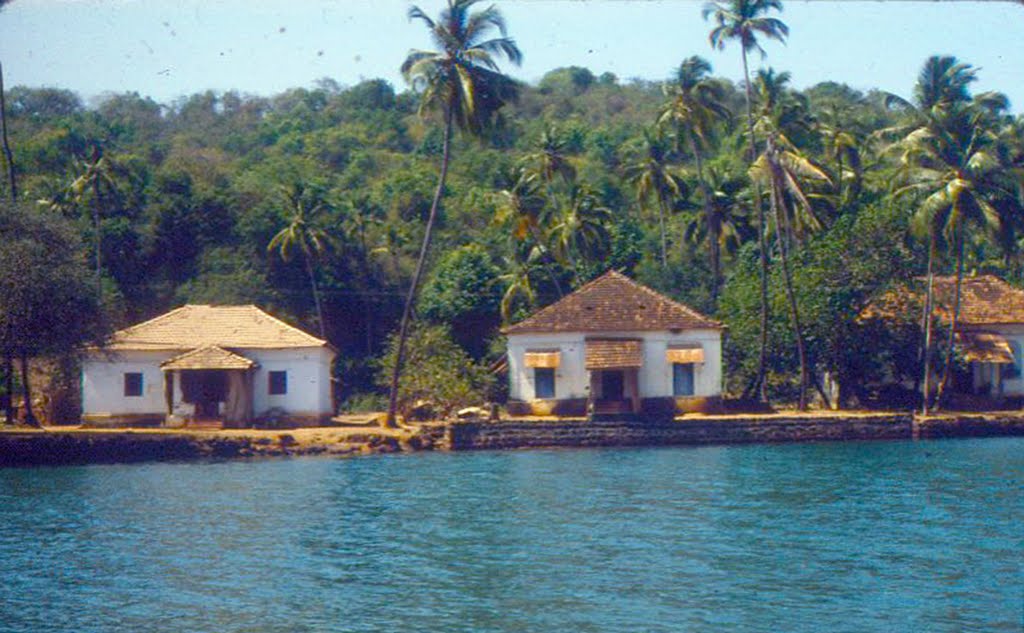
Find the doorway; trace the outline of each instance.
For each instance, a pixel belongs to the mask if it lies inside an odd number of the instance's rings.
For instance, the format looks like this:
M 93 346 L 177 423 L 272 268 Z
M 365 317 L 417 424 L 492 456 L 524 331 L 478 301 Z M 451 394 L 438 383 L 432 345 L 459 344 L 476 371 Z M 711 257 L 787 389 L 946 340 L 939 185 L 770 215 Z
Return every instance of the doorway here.
M 601 388 L 602 400 L 611 401 L 620 401 L 624 400 L 624 374 L 622 370 L 603 370 L 601 373 Z
M 227 377 L 225 371 L 215 370 L 188 370 L 182 372 L 181 385 L 184 402 L 195 404 L 195 419 L 204 420 L 216 419 L 220 417 L 220 403 L 227 400 Z

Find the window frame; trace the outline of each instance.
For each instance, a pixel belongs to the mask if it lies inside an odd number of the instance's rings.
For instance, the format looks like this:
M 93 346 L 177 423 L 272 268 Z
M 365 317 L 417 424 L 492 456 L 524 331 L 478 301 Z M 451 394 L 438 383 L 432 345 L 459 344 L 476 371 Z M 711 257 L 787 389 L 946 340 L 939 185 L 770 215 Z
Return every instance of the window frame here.
M 672 363 L 672 391 L 673 397 L 691 397 L 696 395 L 696 370 L 695 363 Z M 688 368 L 689 380 L 689 393 L 682 393 L 678 387 L 680 386 L 678 372 L 682 371 L 683 366 Z
M 534 395 L 535 399 L 554 399 L 556 396 L 556 377 L 554 368 L 546 368 L 534 367 Z M 542 396 L 540 387 L 543 383 L 546 387 L 550 385 L 550 391 L 546 388 Z M 542 382 L 541 376 L 545 376 Z
M 288 374 L 287 370 L 277 370 L 273 371 L 268 371 L 268 396 L 280 396 L 288 394 Z
M 123 397 L 129 398 L 142 397 L 144 394 L 144 387 L 145 381 L 143 372 L 123 372 Z

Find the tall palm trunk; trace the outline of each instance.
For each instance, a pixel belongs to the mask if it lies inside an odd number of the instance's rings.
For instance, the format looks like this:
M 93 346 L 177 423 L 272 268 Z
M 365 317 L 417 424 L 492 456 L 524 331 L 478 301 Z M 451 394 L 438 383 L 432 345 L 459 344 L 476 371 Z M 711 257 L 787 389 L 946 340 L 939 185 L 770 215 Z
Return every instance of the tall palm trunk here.
M 531 224 L 530 229 L 531 233 L 539 248 L 542 249 L 544 263 L 544 267 L 550 278 L 555 288 L 559 298 L 563 297 L 564 293 L 560 283 L 557 278 L 554 272 L 554 262 L 549 252 L 543 243 L 543 239 L 537 227 Z
M 29 372 L 29 366 L 27 354 L 22 351 L 20 359 L 23 394 L 25 413 L 25 423 L 33 427 L 42 428 L 35 416 L 32 406 Z
M 12 205 L 17 204 L 17 188 L 13 154 L 9 144 L 7 127 L 5 95 L 2 64 L 0 66 L 0 135 L 2 139 L 3 152 L 6 160 L 10 194 Z M 4 352 L 5 390 L 3 402 L 6 417 L 6 421 L 9 425 L 14 423 L 14 412 L 13 408 L 14 394 L 14 359 L 9 340 Z
M 712 274 L 711 293 L 712 304 L 717 304 L 717 299 L 720 282 L 720 258 L 719 227 L 713 216 L 710 190 L 703 176 L 703 161 L 693 134 L 688 134 L 691 150 L 695 158 L 698 182 L 703 196 L 703 207 L 707 229 L 708 248 L 710 269 Z
M 320 338 L 326 341 L 325 326 L 320 295 L 314 269 L 310 257 L 304 257 L 306 268 L 310 281 L 316 309 L 319 328 Z
M 934 270 L 935 236 L 931 235 L 929 241 L 929 250 L 927 270 L 927 279 L 924 318 L 924 343 L 922 355 L 923 359 L 922 395 L 922 415 L 928 415 L 930 406 L 931 343 L 932 335 L 933 290 Z
M 768 397 L 765 377 L 767 361 L 768 327 L 768 269 L 767 248 L 765 232 L 765 216 L 759 187 L 755 182 L 754 187 L 754 196 L 758 217 L 758 237 L 760 264 L 760 334 L 758 371 L 754 387 L 758 391 L 761 402 L 768 403 Z M 754 160 L 757 155 L 752 108 L 752 90 L 750 81 L 746 49 L 741 49 L 745 79 L 746 111 L 750 149 L 750 162 Z
M 101 242 L 101 224 L 100 217 L 102 201 L 101 196 L 101 189 L 98 174 L 94 174 L 93 185 L 93 216 L 95 263 L 95 280 L 97 296 L 97 301 L 102 301 L 102 266 L 101 261 L 102 257 Z M 98 161 L 98 156 L 94 156 Z
M 445 108 L 445 117 L 442 158 L 437 187 L 435 191 L 414 276 L 408 292 L 400 326 L 398 346 L 390 383 L 389 408 L 383 425 L 390 428 L 396 427 L 396 415 L 399 381 L 403 363 L 411 316 L 418 288 L 425 265 L 433 230 L 445 183 L 450 159 L 451 138 L 453 129 L 453 112 L 450 106 Z
M 961 305 L 963 266 L 965 242 L 964 229 L 962 221 L 957 228 L 957 252 L 954 308 L 947 341 L 947 352 L 942 377 L 938 386 L 935 405 L 936 410 L 941 409 L 945 392 L 950 378 L 954 354 L 955 335 L 958 330 Z
M 658 201 L 661 248 L 661 260 L 663 269 L 667 269 L 667 243 L 665 217 L 665 204 L 660 194 L 656 194 Z
M 806 354 L 798 308 L 792 283 L 788 262 L 788 247 L 782 230 L 783 220 L 781 211 L 780 192 L 773 186 L 770 196 L 772 210 L 775 217 L 777 238 L 787 298 L 790 310 L 791 321 L 796 341 L 800 370 L 799 410 L 804 411 L 807 407 L 807 395 L 808 375 Z

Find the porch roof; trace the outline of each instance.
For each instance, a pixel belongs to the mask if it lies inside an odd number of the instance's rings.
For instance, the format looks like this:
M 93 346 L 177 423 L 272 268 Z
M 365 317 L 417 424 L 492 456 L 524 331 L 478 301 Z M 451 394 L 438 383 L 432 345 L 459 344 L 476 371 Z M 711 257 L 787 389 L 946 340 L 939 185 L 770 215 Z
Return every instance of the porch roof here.
M 163 370 L 200 370 L 204 369 L 225 370 L 245 370 L 250 369 L 256 365 L 255 361 L 217 346 L 213 345 L 207 345 L 190 351 L 172 358 L 160 364 Z
M 1003 364 L 1011 364 L 1015 363 L 1012 349 L 1007 339 L 998 334 L 987 332 L 967 332 L 958 334 L 958 341 L 965 359 L 972 362 L 977 362 Z
M 587 370 L 602 369 L 637 368 L 642 367 L 642 341 L 638 339 L 587 339 L 585 343 L 585 366 Z

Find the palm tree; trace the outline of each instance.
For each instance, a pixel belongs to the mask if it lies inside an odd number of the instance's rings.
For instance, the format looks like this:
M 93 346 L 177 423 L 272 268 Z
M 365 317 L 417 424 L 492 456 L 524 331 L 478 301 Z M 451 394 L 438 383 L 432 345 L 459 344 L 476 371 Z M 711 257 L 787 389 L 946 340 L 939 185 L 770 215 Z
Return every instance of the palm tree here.
M 291 211 L 291 217 L 288 225 L 278 232 L 267 245 L 267 252 L 277 254 L 285 262 L 290 262 L 297 251 L 302 258 L 311 286 L 316 311 L 320 337 L 326 341 L 326 330 L 323 315 L 321 299 L 314 269 L 334 243 L 325 230 L 315 224 L 316 216 L 324 207 L 322 202 L 308 195 L 305 185 L 296 182 L 289 187 L 282 187 L 281 191 Z
M 567 143 L 555 125 L 547 124 L 542 132 L 538 142 L 536 150 L 523 157 L 521 164 L 531 173 L 550 185 L 558 175 L 567 185 L 576 179 L 576 170 L 570 159 L 566 154 Z
M 642 155 L 634 163 L 626 167 L 625 176 L 636 188 L 636 194 L 639 205 L 643 208 L 651 197 L 655 198 L 658 207 L 661 245 L 661 260 L 663 268 L 667 268 L 667 252 L 666 217 L 668 210 L 674 207 L 675 201 L 683 195 L 685 185 L 670 165 L 668 159 L 669 149 L 665 140 L 660 134 L 645 130 Z
M 101 144 L 93 143 L 89 159 L 76 160 L 78 176 L 68 185 L 64 201 L 54 201 L 51 206 L 75 205 L 80 207 L 87 204 L 91 207 L 93 228 L 95 278 L 97 297 L 102 299 L 102 228 L 101 219 L 108 202 L 117 196 L 120 188 L 117 181 L 122 171 L 117 164 L 105 155 Z
M 999 207 L 1017 215 L 1020 206 L 1015 183 L 997 154 L 997 115 L 1009 105 L 1004 95 L 996 93 L 984 93 L 971 97 L 969 86 L 976 78 L 976 70 L 952 56 L 931 56 L 925 63 L 914 89 L 914 101 L 910 102 L 894 95 L 887 95 L 886 103 L 909 114 L 909 124 L 880 131 L 879 136 L 896 134 L 902 137 L 893 147 L 901 152 L 901 168 L 896 178 L 900 186 L 893 195 L 916 194 L 924 198 L 914 218 L 915 228 L 929 237 L 929 251 L 924 320 L 922 411 L 927 414 L 930 407 L 930 396 L 934 261 L 940 235 L 955 249 L 956 277 L 953 311 L 948 338 L 948 354 L 935 404 L 940 405 L 952 362 L 952 346 L 959 318 L 964 246 L 969 226 L 999 228 Z
M 864 139 L 850 113 L 849 108 L 840 108 L 836 103 L 830 103 L 821 108 L 816 125 L 824 147 L 825 158 L 834 164 L 836 208 L 841 209 L 854 200 L 858 194 L 863 173 L 861 151 Z M 843 186 L 848 172 L 850 185 L 845 191 Z
M 707 241 L 710 267 L 712 274 L 711 294 L 712 302 L 716 301 L 721 279 L 720 224 L 714 217 L 712 193 L 704 177 L 703 156 L 717 122 L 731 118 L 731 113 L 724 103 L 725 95 L 721 83 L 706 78 L 712 67 L 706 60 L 697 56 L 691 56 L 681 63 L 673 85 L 665 87 L 665 92 L 672 97 L 659 118 L 659 124 L 675 123 L 677 143 L 685 142 L 694 157 L 698 183 L 701 190 L 704 214 L 708 236 Z
M 554 263 L 546 246 L 544 235 L 549 218 L 546 199 L 541 195 L 537 175 L 523 169 L 510 188 L 503 189 L 495 194 L 496 207 L 495 222 L 502 224 L 511 224 L 512 237 L 520 243 L 532 238 L 539 257 L 545 262 L 545 268 L 560 298 L 564 295 L 561 285 L 553 268 Z
M 782 0 L 732 0 L 728 2 L 709 3 L 704 6 L 702 14 L 705 20 L 713 16 L 716 25 L 709 34 L 709 41 L 713 48 L 722 50 L 729 40 L 738 40 L 740 44 L 744 71 L 747 121 L 750 156 L 748 160 L 753 161 L 758 154 L 755 136 L 752 108 L 753 96 L 747 57 L 748 52 L 758 50 L 763 58 L 767 55 L 758 42 L 758 35 L 784 42 L 789 32 L 787 25 L 778 19 L 764 16 L 771 10 L 782 11 Z M 767 401 L 765 374 L 767 362 L 768 308 L 767 280 L 768 274 L 767 248 L 765 235 L 766 225 L 760 192 L 755 192 L 758 220 L 758 238 L 761 269 L 761 302 L 759 368 L 753 389 L 758 390 L 762 401 Z
M 999 158 L 996 114 L 1006 105 L 1006 98 L 986 93 L 964 103 L 950 105 L 934 121 L 939 127 L 928 126 L 915 132 L 901 143 L 903 150 L 902 160 L 908 168 L 905 178 L 907 184 L 897 193 L 915 193 L 924 198 L 915 216 L 918 229 L 927 230 L 934 244 L 939 233 L 954 250 L 956 275 L 953 310 L 948 339 L 947 350 L 951 350 L 958 325 L 965 246 L 972 228 L 983 229 L 997 235 L 1002 224 L 1000 208 L 1008 218 L 1020 216 L 1021 208 L 1017 192 L 1018 185 Z M 949 379 L 953 354 L 948 351 L 937 391 L 935 405 L 940 408 Z
M 827 175 L 791 147 L 782 147 L 774 134 L 768 134 L 765 150 L 751 168 L 751 176 L 766 186 L 773 215 L 785 286 L 800 367 L 799 409 L 804 411 L 807 406 L 807 388 L 809 381 L 805 343 L 788 260 L 791 234 L 800 235 L 794 228 L 794 220 L 799 217 L 806 218 L 801 225 L 811 229 L 820 227 L 809 199 L 800 184 L 800 180 L 809 179 L 828 181 Z
M 577 284 L 581 279 L 579 259 L 596 259 L 602 257 L 607 251 L 609 240 L 607 226 L 611 219 L 612 213 L 600 200 L 588 186 L 581 184 L 573 184 L 562 206 L 562 211 L 558 219 L 549 232 L 554 251 L 559 258 L 570 263 L 574 271 Z
M 436 21 L 414 5 L 408 12 L 409 18 L 420 20 L 426 25 L 439 51 L 412 50 L 400 68 L 406 81 L 421 93 L 420 114 L 433 109 L 440 110 L 444 126 L 440 171 L 414 275 L 407 296 L 400 326 L 398 342 L 390 384 L 389 406 L 384 425 L 394 426 L 397 404 L 398 384 L 403 364 L 410 320 L 419 284 L 422 277 L 449 166 L 452 134 L 455 127 L 473 135 L 480 135 L 492 124 L 500 108 L 517 95 L 517 85 L 499 72 L 495 57 L 499 55 L 518 65 L 522 56 L 513 39 L 508 38 L 504 19 L 494 5 L 474 14 L 471 9 L 478 0 L 448 0 L 447 6 Z M 491 37 L 496 29 L 501 37 Z
M 704 211 L 699 216 L 694 216 L 684 225 L 683 239 L 696 245 L 711 239 L 717 240 L 715 251 L 720 257 L 722 253 L 734 254 L 749 237 L 751 232 L 748 217 L 749 200 L 742 195 L 748 186 L 745 179 L 727 175 L 719 169 L 710 166 L 705 172 L 704 186 L 708 193 L 708 202 Z

